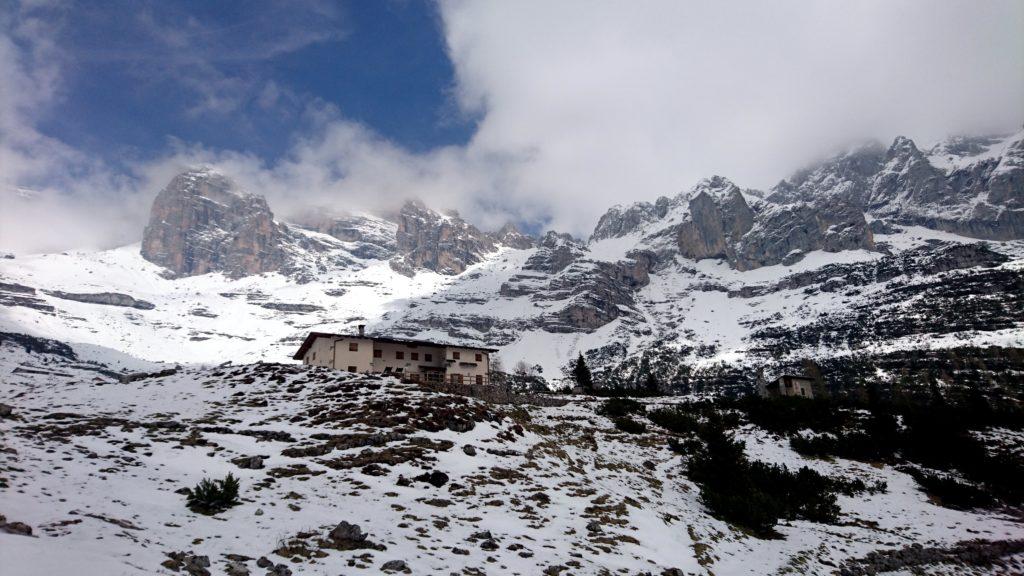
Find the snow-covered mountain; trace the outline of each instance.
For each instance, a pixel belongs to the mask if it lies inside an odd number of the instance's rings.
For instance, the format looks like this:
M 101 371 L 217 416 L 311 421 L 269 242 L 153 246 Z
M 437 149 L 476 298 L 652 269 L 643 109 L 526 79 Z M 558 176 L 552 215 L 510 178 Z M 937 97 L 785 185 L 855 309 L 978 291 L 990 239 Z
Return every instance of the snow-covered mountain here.
M 287 223 L 276 220 L 263 197 L 239 189 L 229 178 L 206 168 L 179 174 L 157 197 L 141 244 L 106 251 L 37 255 L 0 260 L 0 330 L 117 350 L 141 359 L 176 362 L 285 361 L 308 330 L 343 331 L 368 323 L 370 331 L 497 346 L 507 366 L 522 360 L 552 376 L 579 353 L 628 382 L 651 357 L 671 358 L 676 367 L 741 366 L 968 345 L 1024 347 L 1024 131 L 1007 137 L 950 139 L 923 152 L 902 136 L 888 148 L 876 143 L 856 148 L 795 174 L 766 193 L 742 189 L 724 177 L 712 177 L 675 196 L 609 209 L 587 241 L 552 232 L 533 239 L 508 226 L 495 233 L 482 232 L 455 213 L 440 213 L 419 202 L 407 202 L 396 215 L 315 215 Z

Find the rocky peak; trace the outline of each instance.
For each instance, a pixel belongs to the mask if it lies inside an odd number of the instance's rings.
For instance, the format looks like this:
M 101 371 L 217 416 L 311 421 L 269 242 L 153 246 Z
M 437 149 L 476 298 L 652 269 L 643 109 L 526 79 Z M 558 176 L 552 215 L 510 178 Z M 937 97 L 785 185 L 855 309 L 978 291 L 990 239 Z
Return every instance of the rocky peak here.
M 928 157 L 966 158 L 978 156 L 1008 137 L 1006 135 L 998 136 L 970 136 L 959 135 L 948 138 L 935 144 L 928 152 Z
M 882 166 L 886 158 L 887 150 L 880 142 L 872 141 L 845 152 L 835 155 L 820 163 L 798 171 L 772 188 L 767 200 L 781 204 L 796 202 L 812 202 L 825 196 L 840 196 L 847 201 L 861 206 L 866 200 L 866 196 L 870 190 L 872 179 Z
M 677 229 L 676 234 L 677 245 L 681 254 L 692 259 L 717 258 L 734 259 L 734 245 L 753 225 L 754 213 L 747 204 L 739 188 L 726 178 L 716 176 L 712 178 L 703 180 L 689 192 L 688 217 Z
M 875 177 L 867 204 L 867 208 L 883 214 L 895 213 L 910 205 L 935 205 L 948 203 L 956 197 L 943 172 L 931 164 L 928 159 L 909 138 L 899 136 L 893 142 L 886 154 L 885 164 Z
M 141 252 L 145 259 L 166 268 L 177 275 L 195 275 L 220 271 L 233 278 L 279 270 L 284 262 L 281 240 L 285 232 L 276 222 L 264 197 L 244 192 L 229 177 L 208 168 L 190 169 L 178 175 L 156 196 L 151 209 L 149 221 L 144 231 Z
M 583 256 L 586 251 L 582 244 L 569 234 L 549 231 L 540 240 L 537 252 L 529 258 L 525 264 L 523 269 L 551 274 L 558 273 Z
M 704 194 L 714 198 L 721 198 L 736 194 L 740 194 L 740 190 L 738 186 L 726 177 L 716 175 L 709 178 L 705 178 L 701 180 L 689 191 L 684 193 L 685 197 L 691 199 L 699 195 Z
M 591 242 L 609 238 L 621 237 L 636 232 L 645 224 L 660 217 L 655 206 L 647 202 L 637 202 L 626 208 L 617 205 L 609 209 L 599 220 L 590 238 Z
M 400 211 L 397 220 L 396 244 L 398 256 L 390 262 L 394 269 L 405 274 L 412 274 L 417 269 L 425 269 L 448 275 L 460 274 L 469 266 L 481 261 L 485 255 L 495 250 L 494 239 L 460 218 L 457 213 L 441 214 L 429 208 L 419 200 L 406 201 Z
M 305 227 L 331 236 L 346 243 L 346 247 L 350 253 L 358 258 L 386 260 L 394 256 L 397 250 L 396 241 L 397 224 L 383 218 L 366 214 L 345 214 L 326 217 L 321 214 L 308 214 L 299 222 Z
M 492 235 L 496 242 L 505 246 L 517 249 L 528 249 L 534 247 L 535 243 L 535 239 L 519 231 L 517 227 L 512 223 L 508 223 Z

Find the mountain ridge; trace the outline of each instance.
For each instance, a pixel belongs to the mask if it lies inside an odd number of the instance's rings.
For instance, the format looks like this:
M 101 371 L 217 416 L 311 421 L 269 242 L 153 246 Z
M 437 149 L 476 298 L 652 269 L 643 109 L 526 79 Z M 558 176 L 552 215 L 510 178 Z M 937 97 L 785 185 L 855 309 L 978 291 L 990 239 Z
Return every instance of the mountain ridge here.
M 222 175 L 200 170 L 181 174 L 158 196 L 146 237 L 138 247 L 88 254 L 49 255 L 0 261 L 0 305 L 4 306 L 3 328 L 121 349 L 148 359 L 206 362 L 216 358 L 281 359 L 308 330 L 345 331 L 366 323 L 376 332 L 498 347 L 510 365 L 523 359 L 557 380 L 562 365 L 583 352 L 599 371 L 628 363 L 653 347 L 673 350 L 677 363 L 704 366 L 719 363 L 741 365 L 788 362 L 803 357 L 827 357 L 858 350 L 946 346 L 956 342 L 1024 346 L 1022 323 L 1013 312 L 1024 246 L 1020 239 L 987 241 L 921 225 L 909 209 L 974 197 L 976 204 L 1003 201 L 1003 212 L 1015 212 L 1021 188 L 1019 140 L 953 141 L 926 154 L 904 138 L 887 148 L 866 146 L 798 173 L 766 193 L 743 189 L 722 176 L 708 178 L 673 197 L 610 208 L 586 240 L 551 231 L 536 239 L 508 226 L 485 233 L 454 213 L 441 213 L 412 200 L 391 216 L 317 213 L 289 222 L 276 221 L 264 199 L 241 191 Z M 941 319 L 957 305 L 952 286 L 975 305 L 978 318 L 1006 318 L 999 327 L 967 322 L 946 326 L 901 321 L 899 315 L 912 308 Z M 94 301 L 111 292 L 153 305 L 147 310 L 97 306 L 53 297 L 55 293 L 81 294 Z M 984 173 L 986 180 L 949 183 L 967 173 Z M 943 153 L 949 167 L 932 166 L 929 154 Z M 871 342 L 870 325 L 887 335 L 876 345 Z M 978 162 L 947 160 L 961 151 Z M 872 197 L 882 209 L 864 211 Z M 837 282 L 844 275 L 868 280 Z M 878 320 L 868 313 L 881 302 Z

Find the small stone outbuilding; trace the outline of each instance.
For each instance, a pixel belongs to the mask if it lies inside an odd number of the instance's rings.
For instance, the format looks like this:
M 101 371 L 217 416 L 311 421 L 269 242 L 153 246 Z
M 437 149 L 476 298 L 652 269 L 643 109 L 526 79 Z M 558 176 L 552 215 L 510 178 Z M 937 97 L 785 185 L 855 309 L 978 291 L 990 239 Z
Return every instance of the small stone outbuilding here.
M 764 384 L 761 391 L 762 396 L 767 397 L 798 396 L 797 397 L 814 398 L 813 387 L 813 379 L 805 376 L 797 375 L 784 374 L 775 379 Z

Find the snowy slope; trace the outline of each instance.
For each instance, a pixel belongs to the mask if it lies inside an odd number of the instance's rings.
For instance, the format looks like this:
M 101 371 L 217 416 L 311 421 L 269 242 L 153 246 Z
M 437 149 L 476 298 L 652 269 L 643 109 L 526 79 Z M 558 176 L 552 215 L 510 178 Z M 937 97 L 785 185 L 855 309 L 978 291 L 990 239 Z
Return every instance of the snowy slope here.
M 798 521 L 779 524 L 785 539 L 755 539 L 708 516 L 661 431 L 641 437 L 620 433 L 585 400 L 560 407 L 529 408 L 515 417 L 475 400 L 432 393 L 388 379 L 366 378 L 317 368 L 264 364 L 185 369 L 174 375 L 121 384 L 61 361 L 4 345 L 0 359 L 0 400 L 14 406 L 14 417 L 0 420 L 0 469 L 9 489 L 0 491 L 0 510 L 8 519 L 32 526 L 37 538 L 0 533 L 0 567 L 10 576 L 57 573 L 71 565 L 82 575 L 171 573 L 161 566 L 172 552 L 208 557 L 213 574 L 225 574 L 232 561 L 259 575 L 254 561 L 263 556 L 300 574 L 377 573 L 386 561 L 403 560 L 414 574 L 474 573 L 538 574 L 555 565 L 575 574 L 661 572 L 669 567 L 698 574 L 828 573 L 847 559 L 911 544 L 946 545 L 971 537 L 998 540 L 1024 537 L 1020 524 L 1000 513 L 955 511 L 934 506 L 901 471 L 842 460 L 807 460 L 792 452 L 785 441 L 752 427 L 741 432 L 751 458 L 812 467 L 824 473 L 888 483 L 886 493 L 840 499 L 842 514 L 837 526 Z M 212 517 L 191 513 L 177 490 L 230 472 L 241 478 L 242 504 Z M 360 525 L 373 547 L 340 551 L 326 535 L 342 520 Z M 438 487 L 412 479 L 426 472 L 442 472 L 448 480 Z M 263 468 L 242 470 L 232 459 L 263 455 Z
M 350 268 L 323 272 L 304 284 L 277 272 L 233 280 L 218 273 L 167 280 L 160 268 L 140 258 L 137 245 L 103 252 L 77 252 L 0 260 L 0 281 L 35 288 L 38 300 L 54 308 L 53 312 L 22 306 L 0 306 L 0 331 L 27 333 L 72 343 L 105 346 L 144 360 L 185 363 L 218 363 L 224 361 L 287 361 L 307 331 L 349 331 L 362 322 L 377 332 L 499 346 L 506 366 L 522 360 L 542 366 L 547 376 L 557 376 L 561 367 L 579 353 L 618 343 L 622 348 L 606 361 L 619 361 L 654 342 L 673 342 L 680 347 L 706 347 L 695 363 L 738 362 L 750 359 L 754 332 L 766 325 L 798 326 L 845 310 L 891 291 L 891 281 L 858 288 L 859 294 L 822 290 L 810 294 L 804 285 L 751 297 L 739 297 L 740 291 L 769 287 L 791 276 L 833 265 L 876 262 L 886 256 L 876 251 L 813 252 L 799 262 L 740 272 L 717 260 L 680 261 L 650 274 L 649 283 L 633 292 L 629 304 L 619 306 L 619 317 L 593 330 L 565 331 L 547 322 L 582 297 L 558 286 L 578 286 L 593 278 L 593 266 L 625 260 L 628 251 L 646 247 L 640 239 L 624 237 L 601 240 L 583 248 L 574 265 L 558 272 L 524 271 L 524 265 L 542 249 L 501 249 L 456 277 L 421 270 L 412 277 L 395 272 L 385 261 L 369 260 Z M 910 226 L 901 232 L 875 237 L 898 254 L 937 241 L 977 245 L 976 240 Z M 152 310 L 76 302 L 49 295 L 44 290 L 78 293 L 117 292 L 153 303 Z M 1024 327 L 967 335 L 973 342 L 1024 346 Z M 1020 270 L 1024 248 L 1021 242 L 987 243 L 987 247 L 1011 257 L 1002 267 Z M 524 294 L 502 295 L 502 286 L 515 278 L 531 288 Z M 908 347 L 943 345 L 928 337 L 883 345 Z M 834 354 L 842 351 L 807 349 L 792 354 Z M 911 283 L 928 279 L 910 275 L 901 280 Z

